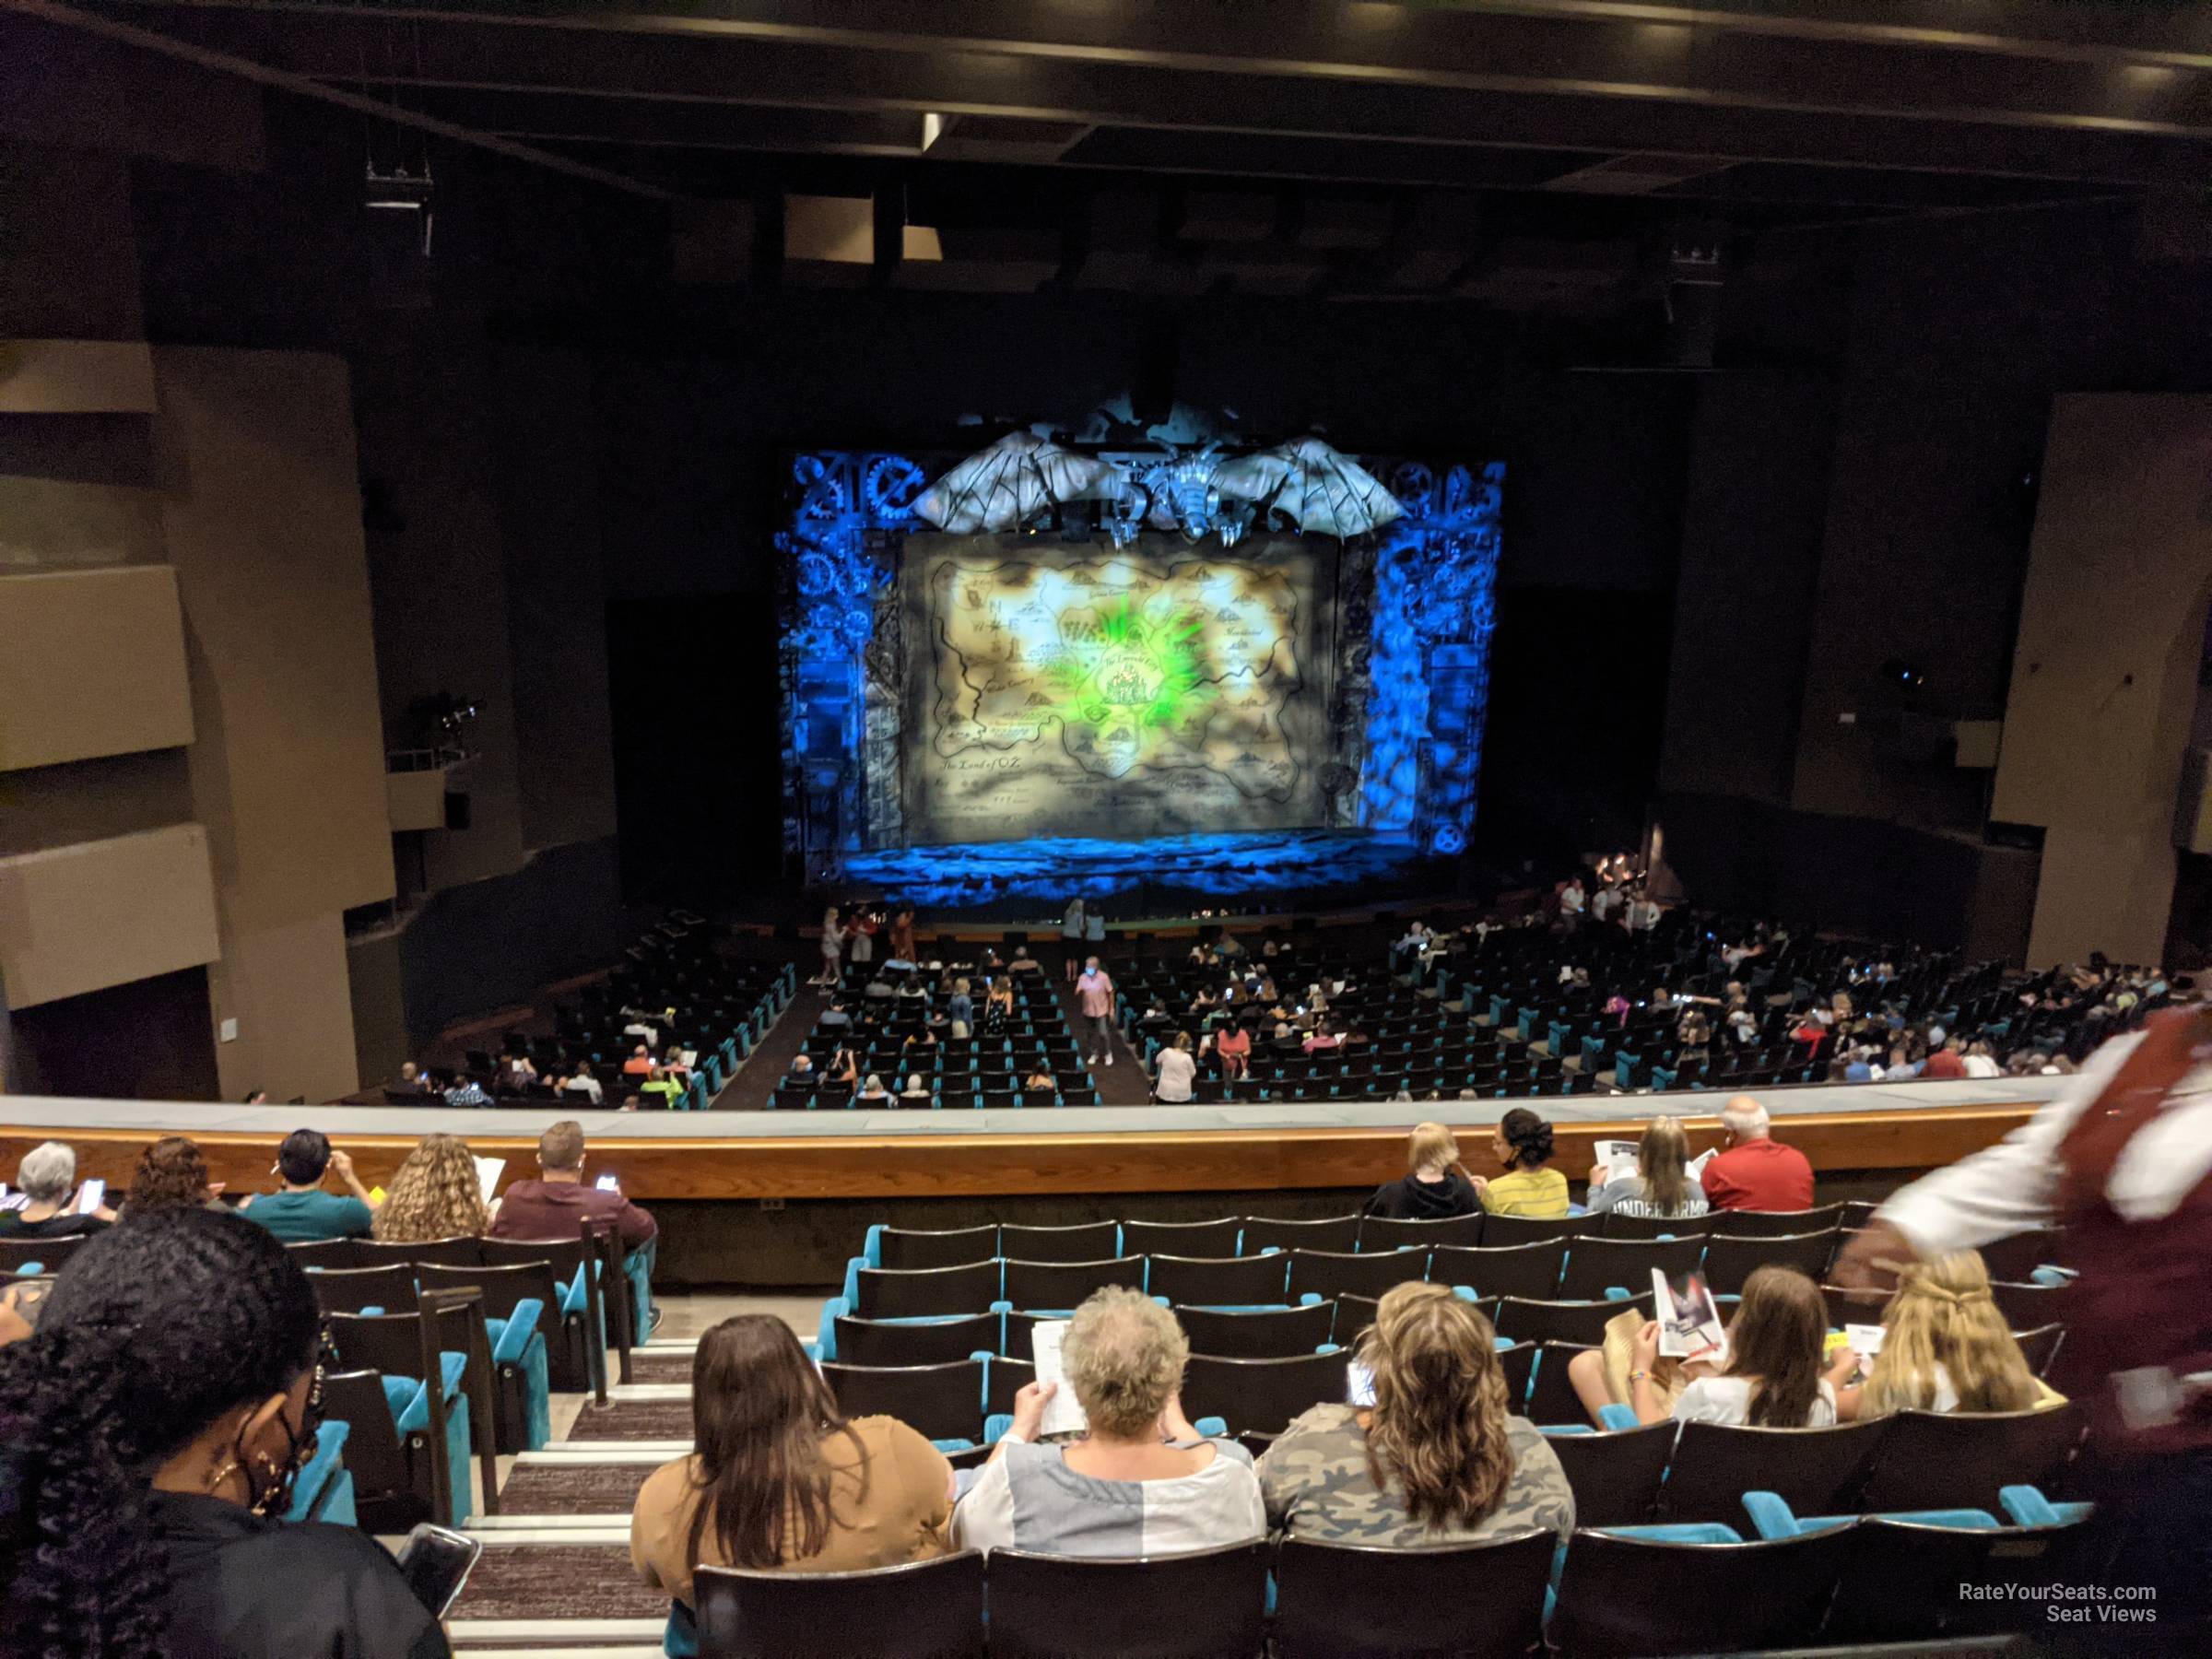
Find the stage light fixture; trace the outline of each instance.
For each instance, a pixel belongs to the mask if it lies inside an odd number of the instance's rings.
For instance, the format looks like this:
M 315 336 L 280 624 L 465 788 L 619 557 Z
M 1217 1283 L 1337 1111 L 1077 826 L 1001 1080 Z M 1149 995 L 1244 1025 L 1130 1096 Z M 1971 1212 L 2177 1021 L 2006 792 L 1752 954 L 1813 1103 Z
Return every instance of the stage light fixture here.
M 1927 679 L 1924 671 L 1915 664 L 1891 657 L 1882 664 L 1879 671 L 1881 678 L 1910 694 L 1924 689 Z

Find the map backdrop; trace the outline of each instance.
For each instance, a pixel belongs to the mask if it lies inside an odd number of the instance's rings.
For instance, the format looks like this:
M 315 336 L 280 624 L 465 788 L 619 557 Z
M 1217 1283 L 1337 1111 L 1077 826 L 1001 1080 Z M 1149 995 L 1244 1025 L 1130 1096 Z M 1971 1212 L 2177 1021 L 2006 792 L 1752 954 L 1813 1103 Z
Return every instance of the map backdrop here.
M 903 763 L 906 822 L 913 841 L 989 841 L 1043 836 L 1144 837 L 1322 826 L 1335 577 L 1306 539 L 1261 535 L 1230 550 L 1147 535 L 1124 550 L 993 534 L 910 545 L 901 577 L 910 653 Z

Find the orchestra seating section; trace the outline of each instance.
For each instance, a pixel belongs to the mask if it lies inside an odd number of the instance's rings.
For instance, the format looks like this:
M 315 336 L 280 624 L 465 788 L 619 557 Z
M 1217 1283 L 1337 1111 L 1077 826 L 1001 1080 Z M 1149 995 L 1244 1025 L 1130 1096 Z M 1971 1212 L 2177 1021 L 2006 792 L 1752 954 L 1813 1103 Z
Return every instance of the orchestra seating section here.
M 1362 1551 L 1290 1539 L 1150 1562 L 1054 1561 L 1010 1551 L 825 1579 L 708 1570 L 700 1582 L 703 1653 L 826 1654 L 822 1629 L 848 1641 L 927 1623 L 932 1652 L 983 1653 L 982 1598 L 989 1598 L 988 1652 L 1047 1652 L 1078 1628 L 1087 1652 L 1370 1653 L 1412 1651 L 1518 1654 L 1544 1636 L 1566 1653 L 1670 1653 L 1955 1638 L 2024 1629 L 2039 1611 L 2000 1599 L 1960 1601 L 1959 1583 L 2047 1582 L 2083 1544 L 2088 1506 L 2065 1500 L 2084 1422 L 2077 1406 L 1986 1416 L 1912 1412 L 1829 1429 L 1771 1430 L 1666 1422 L 1640 1428 L 1617 1406 L 1594 1429 L 1566 1379 L 1566 1363 L 1626 1308 L 1648 1309 L 1650 1271 L 1705 1269 L 1724 1301 L 1757 1264 L 1784 1262 L 1818 1277 L 1870 1203 L 1785 1214 L 1724 1212 L 1674 1225 L 1575 1215 L 1552 1223 L 1482 1215 L 1430 1223 L 1360 1218 L 982 1226 L 936 1233 L 874 1226 L 819 1322 L 820 1367 L 847 1414 L 889 1412 L 934 1438 L 961 1471 L 976 1467 L 1008 1425 L 1015 1392 L 1033 1376 L 1029 1329 L 1108 1284 L 1138 1287 L 1173 1308 L 1192 1344 L 1182 1406 L 1203 1431 L 1237 1437 L 1256 1456 L 1306 1408 L 1346 1399 L 1347 1353 L 1384 1289 L 1406 1279 L 1450 1284 L 1494 1321 L 1512 1412 L 1533 1419 L 1559 1456 L 1577 1500 L 1578 1528 L 1563 1549 L 1548 1532 L 1418 1551 Z M 2006 1241 L 1989 1258 L 2013 1324 L 2040 1317 L 2060 1238 L 2044 1232 Z M 2017 1332 L 2040 1376 L 2055 1354 L 2064 1331 L 2051 1324 Z M 1830 1290 L 1836 1323 L 1876 1317 Z
M 1039 971 L 1011 971 L 947 956 L 935 973 L 847 964 L 840 987 L 824 1012 L 840 1004 L 849 1011 L 850 1025 L 818 1021 L 804 1044 L 810 1066 L 789 1072 L 780 1080 L 767 1103 L 779 1109 L 837 1109 L 854 1105 L 867 1077 L 876 1075 L 891 1096 L 900 1097 L 912 1076 L 923 1077 L 928 1097 L 884 1100 L 881 1106 L 919 1110 L 1097 1105 L 1098 1090 L 1052 982 Z M 968 979 L 976 1017 L 966 1038 L 953 1037 L 944 1006 L 955 979 Z M 986 974 L 996 973 L 1012 992 L 1013 1010 L 994 1019 L 986 1013 Z M 854 1076 L 850 1080 L 834 1075 L 832 1060 L 846 1046 L 853 1050 Z M 1053 1080 L 1051 1090 L 1026 1087 L 1041 1072 Z M 867 994 L 871 981 L 891 994 Z
M 382 1097 L 390 1104 L 442 1104 L 442 1090 L 469 1077 L 500 1107 L 560 1104 L 587 1109 L 594 1100 L 583 1088 L 555 1088 L 548 1079 L 587 1070 L 600 1086 L 602 1104 L 612 1106 L 634 1098 L 641 1108 L 661 1109 L 664 1096 L 638 1088 L 642 1079 L 623 1070 L 639 1042 L 646 1042 L 652 1056 L 669 1061 L 687 1052 L 694 1056 L 668 1106 L 677 1110 L 705 1110 L 751 1053 L 796 993 L 797 973 L 790 962 L 747 960 L 725 955 L 716 947 L 723 930 L 688 912 L 662 921 L 626 949 L 624 962 L 554 1010 L 555 1032 L 544 1036 L 512 1030 L 502 1033 L 500 1053 L 469 1049 L 457 1068 L 428 1068 L 431 1090 L 418 1091 L 388 1083 Z M 518 1083 L 505 1062 L 512 1055 L 529 1059 L 540 1080 Z

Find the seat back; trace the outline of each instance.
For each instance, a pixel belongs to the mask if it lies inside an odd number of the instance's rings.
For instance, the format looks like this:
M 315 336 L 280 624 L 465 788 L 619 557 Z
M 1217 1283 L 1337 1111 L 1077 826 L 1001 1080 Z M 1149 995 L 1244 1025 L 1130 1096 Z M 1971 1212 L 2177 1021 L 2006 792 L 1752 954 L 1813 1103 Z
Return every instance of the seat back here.
M 342 1457 L 356 1485 L 357 1505 L 406 1504 L 411 1499 L 409 1469 L 382 1385 L 381 1371 L 366 1368 L 328 1372 L 324 1375 L 323 1402 L 325 1419 L 347 1422 L 349 1430 Z
M 352 1241 L 354 1265 L 364 1267 L 387 1265 L 394 1262 L 428 1263 L 453 1265 L 476 1265 L 485 1259 L 481 1252 L 482 1240 L 465 1236 L 410 1244 L 369 1239 Z
M 1525 1414 L 1539 1426 L 1584 1424 L 1589 1413 L 1573 1389 L 1569 1371 L 1570 1361 L 1578 1354 L 1595 1350 L 1596 1346 L 1547 1341 L 1539 1344 L 1535 1359 Z
M 1168 1222 L 1125 1221 L 1122 1224 L 1123 1248 L 1125 1253 L 1161 1254 L 1193 1257 L 1225 1257 L 1240 1253 L 1239 1242 L 1242 1225 L 1241 1218 L 1228 1217 L 1201 1222 Z
M 1604 1300 L 1571 1301 L 1507 1297 L 1501 1300 L 1496 1323 L 1497 1334 L 1512 1341 L 1561 1342 L 1582 1347 L 1601 1345 L 1606 1324 L 1618 1314 L 1635 1309 L 1651 1318 L 1654 1295 L 1648 1288 L 1642 1295 L 1624 1300 Z
M 49 1239 L 0 1239 L 0 1277 L 13 1277 L 32 1263 L 39 1264 L 47 1274 L 54 1274 L 86 1241 L 85 1235 L 71 1235 Z
M 1818 1282 L 1823 1279 L 1841 1236 L 1841 1229 L 1832 1227 L 1819 1231 L 1784 1235 L 1761 1234 L 1738 1236 L 1716 1232 L 1708 1241 L 1702 1270 L 1711 1291 L 1717 1296 L 1739 1295 L 1749 1274 L 1764 1265 L 1792 1267 Z
M 947 1363 L 965 1359 L 973 1353 L 996 1351 L 1002 1335 L 999 1317 L 993 1313 L 919 1323 L 885 1323 L 840 1315 L 834 1319 L 835 1359 L 854 1366 L 912 1366 Z
M 972 1549 L 938 1559 L 859 1571 L 796 1572 L 700 1566 L 694 1576 L 700 1655 L 704 1659 L 843 1659 L 853 1653 L 901 1653 L 920 1659 L 979 1659 L 983 1653 L 984 1557 Z
M 1533 1342 L 1518 1342 L 1496 1350 L 1505 1382 L 1508 1413 L 1525 1416 L 1534 1364 L 1540 1346 Z
M 958 1266 L 921 1270 L 863 1269 L 858 1272 L 855 1313 L 866 1318 L 894 1318 L 952 1314 L 976 1314 L 986 1311 L 1000 1298 L 1001 1265 L 995 1260 Z
M 2015 1596 L 2003 1594 L 2012 1583 L 2045 1587 L 2089 1577 L 2064 1565 L 2088 1528 L 2086 1522 L 2046 1527 L 1958 1527 L 1891 1517 L 1869 1517 L 1850 1527 L 1851 1543 L 1823 1641 L 1830 1644 L 1906 1642 L 2047 1628 L 2049 1603 L 2040 1594 Z M 1960 1593 L 1971 1586 L 1978 1594 L 1970 1600 Z
M 357 1240 L 343 1238 L 286 1244 L 286 1249 L 300 1268 L 349 1269 L 364 1265 L 356 1249 Z
M 551 1388 L 559 1392 L 582 1392 L 589 1388 L 604 1405 L 608 1336 L 621 1337 L 620 1321 L 606 1293 L 605 1272 L 582 1277 L 586 1293 L 582 1306 L 562 1314 L 560 1300 L 548 1303 L 545 1315 Z M 539 1263 L 549 1270 L 553 1282 L 564 1289 L 576 1284 L 586 1260 L 604 1260 L 599 1245 L 588 1245 L 582 1238 L 522 1241 L 489 1239 L 479 1240 L 480 1265 L 498 1267 Z
M 1005 1548 L 993 1550 L 989 1565 L 990 1651 L 994 1659 L 1059 1659 L 1072 1651 L 1116 1654 L 1118 1659 L 1230 1659 L 1261 1652 L 1267 1552 L 1257 1540 L 1214 1550 L 1179 1556 L 1120 1559 L 1058 1557 Z
M 1696 1270 L 1705 1248 L 1704 1238 L 1694 1236 L 1669 1241 L 1649 1241 L 1583 1238 L 1575 1241 L 1570 1248 L 1558 1294 L 1559 1300 L 1587 1300 L 1602 1297 L 1609 1287 L 1618 1287 L 1633 1293 L 1650 1288 L 1653 1270 L 1661 1270 L 1671 1279 Z
M 1086 1263 L 1115 1258 L 1121 1252 L 1119 1222 L 1110 1220 L 1065 1226 L 1003 1225 L 1000 1230 L 1000 1254 L 1005 1258 L 1041 1263 Z
M 1821 1231 L 1841 1226 L 1846 1203 L 1839 1202 L 1798 1211 L 1759 1211 L 1742 1209 L 1722 1209 L 1712 1214 L 1715 1236 L 1745 1237 L 1772 1237 Z
M 1555 1294 L 1568 1246 L 1563 1239 L 1508 1246 L 1486 1246 L 1478 1248 L 1439 1247 L 1431 1253 L 1429 1274 L 1430 1281 L 1470 1288 L 1482 1297 L 1516 1297 L 1532 1300 L 1549 1299 Z
M 418 1270 L 421 1286 L 426 1290 L 479 1290 L 487 1317 L 494 1319 L 508 1319 L 520 1300 L 533 1298 L 542 1304 L 541 1327 L 553 1319 L 560 1302 L 551 1265 L 544 1260 L 510 1265 L 461 1267 L 425 1264 Z
M 1426 1276 L 1430 1253 L 1418 1248 L 1367 1253 L 1343 1253 L 1300 1249 L 1290 1252 L 1288 1295 L 1294 1300 L 1312 1293 L 1327 1300 L 1347 1292 L 1378 1299 L 1400 1283 L 1421 1281 Z
M 1994 1300 L 2012 1330 L 2032 1329 L 2044 1324 L 2064 1323 L 2072 1293 L 2071 1285 L 2049 1286 L 1993 1280 L 1991 1287 Z
M 2077 1403 L 2050 1409 L 1991 1414 L 1909 1411 L 1896 1414 L 1865 1488 L 1865 1510 L 1896 1512 L 1966 1506 L 2001 1513 L 2000 1488 L 2008 1485 L 2033 1485 L 2048 1490 L 2056 1487 L 2079 1444 L 2086 1421 Z
M 411 1264 L 394 1263 L 380 1266 L 346 1269 L 319 1269 L 307 1275 L 319 1308 L 324 1313 L 359 1313 L 371 1307 L 394 1314 L 414 1312 L 418 1305 L 418 1273 Z
M 1332 1338 L 1339 1347 L 1350 1347 L 1364 1329 L 1375 1323 L 1378 1314 L 1380 1299 L 1341 1293 L 1335 1300 L 1336 1315 Z M 1499 1308 L 1497 1298 L 1477 1298 L 1468 1304 L 1494 1326 Z
M 1798 1429 L 1728 1426 L 1700 1422 L 1684 1423 L 1660 1502 L 1668 1523 L 1715 1522 L 1743 1529 L 1747 1520 L 1741 1495 L 1752 1489 L 1777 1492 L 1800 1516 L 1853 1513 L 1889 1429 L 1888 1421 L 1877 1418 L 1837 1427 Z
M 1628 1215 L 1617 1210 L 1605 1213 L 1599 1219 L 1603 1225 L 1596 1231 L 1602 1237 L 1618 1240 L 1630 1239 L 1653 1240 L 1665 1235 L 1702 1238 L 1712 1230 L 1715 1218 L 1712 1212 L 1693 1217 L 1658 1218 Z
M 1338 1304 L 1327 1302 L 1268 1312 L 1234 1312 L 1178 1304 L 1173 1311 L 1188 1337 L 1192 1353 L 1235 1359 L 1282 1359 L 1311 1354 L 1329 1341 Z
M 2032 1229 L 1983 1245 L 1980 1251 L 1992 1281 L 2021 1283 L 2029 1282 L 2036 1267 L 2062 1260 L 2064 1249 L 2064 1229 L 2055 1228 Z
M 1837 1578 L 1849 1548 L 1849 1528 L 1831 1529 L 1778 1541 L 1736 1544 L 1665 1542 L 1578 1528 L 1571 1543 L 1547 1638 L 1558 1650 L 1578 1656 L 1699 1654 L 1798 1647 L 1811 1644 L 1824 1621 Z
M 1145 1284 L 1146 1264 L 1143 1258 L 1131 1256 L 1077 1262 L 1039 1262 L 1007 1259 L 1004 1264 L 1003 1299 L 1016 1308 L 1027 1310 L 1073 1310 L 1097 1290 L 1115 1285 L 1141 1290 Z
M 1539 1644 L 1546 1588 L 1557 1540 L 1548 1529 L 1535 1529 L 1468 1543 L 1422 1548 L 1388 1548 L 1284 1538 L 1277 1556 L 1275 1651 L 1280 1659 L 1387 1659 L 1409 1653 L 1449 1653 L 1456 1659 L 1512 1659 Z
M 1279 1434 L 1296 1416 L 1321 1403 L 1343 1403 L 1347 1397 L 1347 1354 L 1340 1351 L 1277 1359 L 1247 1359 L 1194 1355 L 1188 1363 L 1182 1393 L 1184 1412 L 1193 1420 L 1210 1416 L 1223 1418 L 1232 1433 Z
M 1565 1216 L 1554 1218 L 1539 1218 L 1492 1214 L 1486 1217 L 1482 1235 L 1484 1247 L 1508 1247 L 1571 1237 L 1579 1230 L 1583 1218 Z
M 1147 1293 L 1179 1305 L 1248 1306 L 1282 1304 L 1285 1300 L 1289 1257 L 1279 1253 L 1271 1255 L 1223 1258 L 1193 1258 L 1156 1255 L 1149 1259 L 1146 1287 Z
M 1349 1253 L 1356 1248 L 1361 1217 L 1356 1213 L 1313 1220 L 1297 1220 L 1248 1217 L 1242 1218 L 1241 1253 L 1250 1255 L 1271 1246 L 1284 1250 L 1307 1249 Z
M 1574 1495 L 1576 1523 L 1595 1527 L 1648 1524 L 1656 1513 L 1663 1480 L 1676 1444 L 1677 1426 L 1670 1420 L 1626 1430 L 1589 1434 L 1553 1434 L 1546 1441 L 1557 1455 Z
M 944 1364 L 892 1367 L 865 1367 L 832 1361 L 822 1362 L 820 1371 L 847 1418 L 874 1415 L 893 1416 L 930 1439 L 978 1440 L 982 1430 L 984 1367 L 982 1360 L 963 1359 Z
M 1371 1216 L 1361 1218 L 1357 1246 L 1363 1252 L 1453 1245 L 1472 1248 L 1482 1243 L 1486 1217 L 1480 1210 L 1466 1216 L 1435 1219 L 1400 1219 Z

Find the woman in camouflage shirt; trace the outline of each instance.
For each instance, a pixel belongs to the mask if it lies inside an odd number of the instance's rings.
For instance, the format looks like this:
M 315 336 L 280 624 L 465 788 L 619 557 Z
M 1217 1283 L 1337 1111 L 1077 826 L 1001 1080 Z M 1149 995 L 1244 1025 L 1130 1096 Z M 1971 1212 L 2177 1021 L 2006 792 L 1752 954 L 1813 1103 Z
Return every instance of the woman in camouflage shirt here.
M 1301 1538 L 1390 1547 L 1412 1547 L 1498 1535 L 1534 1527 L 1550 1528 L 1564 1541 L 1574 1528 L 1574 1502 L 1562 1468 L 1546 1440 L 1525 1418 L 1508 1415 L 1505 1383 L 1488 1320 L 1443 1286 L 1409 1282 L 1382 1297 L 1374 1324 L 1362 1334 L 1356 1351 L 1374 1379 L 1372 1406 L 1319 1405 L 1294 1420 L 1257 1465 L 1270 1525 Z

